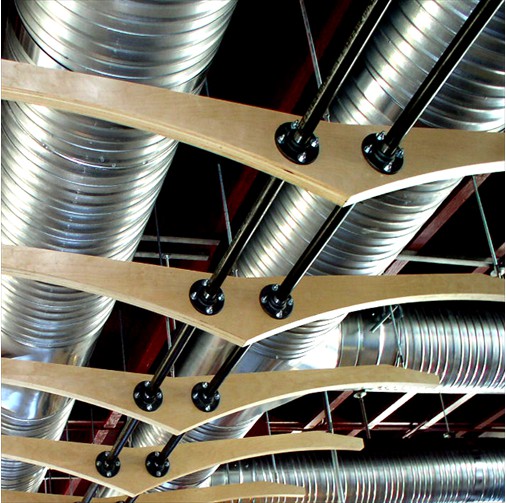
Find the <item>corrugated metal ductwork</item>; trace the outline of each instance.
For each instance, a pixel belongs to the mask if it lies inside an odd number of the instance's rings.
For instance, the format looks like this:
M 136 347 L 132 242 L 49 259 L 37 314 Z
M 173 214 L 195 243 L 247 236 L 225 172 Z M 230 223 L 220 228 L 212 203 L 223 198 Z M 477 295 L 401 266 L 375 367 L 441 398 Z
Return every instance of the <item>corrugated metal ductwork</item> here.
M 390 321 L 384 323 L 379 329 L 371 332 L 377 321 L 377 313 L 371 312 L 351 313 L 339 326 L 338 365 L 344 366 L 384 364 L 398 364 L 407 368 L 438 374 L 442 386 L 433 390 L 455 393 L 504 393 L 504 305 L 465 303 L 432 303 L 402 306 L 402 315 L 396 312 L 395 325 Z
M 396 314 L 396 330 L 391 322 L 386 322 L 373 332 L 369 331 L 378 321 L 377 313 L 367 312 L 350 314 L 330 336 L 324 351 L 320 346 L 307 354 L 305 358 L 288 362 L 300 368 L 317 367 L 325 357 L 341 366 L 385 364 L 398 364 L 408 368 L 435 373 L 440 377 L 441 386 L 433 392 L 456 393 L 504 393 L 504 319 L 503 306 L 473 304 L 468 302 L 465 308 L 459 303 L 430 303 L 417 305 L 407 305 L 402 308 L 402 315 Z M 270 409 L 272 405 L 231 415 L 193 430 L 185 436 L 184 441 L 199 441 L 244 436 L 263 412 Z M 135 434 L 134 445 L 157 445 L 165 443 L 170 436 L 161 429 L 142 425 Z M 199 484 L 214 470 L 210 469 L 203 473 L 195 474 L 167 485 L 168 488 Z M 249 371 L 241 362 L 237 371 Z M 398 361 L 399 352 L 402 356 L 403 364 Z
M 443 0 L 431 2 L 404 0 L 395 3 L 370 44 L 334 100 L 331 110 L 333 122 L 391 124 L 395 119 L 478 1 L 447 2 Z M 309 271 L 310 274 L 382 274 L 460 180 L 449 180 L 407 189 L 363 202 L 356 206 Z M 455 76 L 448 81 L 422 117 L 430 126 L 485 130 L 499 130 L 504 123 L 504 10 L 495 17 L 459 66 Z M 333 208 L 332 204 L 306 191 L 287 184 L 283 189 L 238 262 L 239 275 L 255 277 L 286 274 L 309 243 Z M 270 338 L 253 345 L 237 368 L 238 372 L 327 366 L 315 354 L 324 355 L 323 347 L 342 322 L 341 318 L 328 318 Z M 230 347 L 209 334 L 201 334 L 177 370 L 179 375 L 214 374 Z M 262 411 L 252 410 L 214 422 L 187 434 L 186 441 L 243 436 Z M 167 442 L 167 433 L 143 425 L 136 433 L 134 444 L 144 445 Z M 173 483 L 177 485 L 197 484 L 207 476 L 209 471 Z M 502 355 L 491 350 L 487 357 L 500 359 L 493 364 L 503 373 Z M 465 337 L 448 342 L 457 346 L 447 351 L 449 355 L 459 350 L 466 341 Z M 469 89 L 480 84 L 480 94 L 473 95 L 473 106 L 468 108 Z M 406 57 L 417 70 L 412 72 L 405 64 Z M 409 354 L 414 362 L 422 358 L 422 354 Z M 494 337 L 501 337 L 505 329 L 500 328 Z M 493 66 L 486 63 L 490 59 L 494 60 Z M 484 369 L 485 359 L 478 364 Z
M 130 260 L 134 253 L 175 151 L 177 144 L 173 140 L 109 123 L 40 107 L 8 102 L 3 104 L 2 131 L 2 242 Z M 76 2 L 15 0 L 19 19 L 7 28 L 3 57 L 50 67 L 92 73 L 190 92 L 198 92 L 235 6 L 235 0 L 166 2 L 129 0 L 118 2 L 91 0 Z M 96 339 L 113 306 L 109 299 L 24 280 L 4 279 L 2 301 L 2 349 L 7 356 L 80 365 L 85 363 Z M 73 403 L 50 395 L 3 386 L 2 395 L 2 431 L 6 434 L 59 438 Z M 36 490 L 45 471 L 24 464 L 2 460 L 2 485 L 9 489 Z
M 338 453 L 333 464 L 332 456 L 318 453 L 285 455 L 276 455 L 273 463 L 273 457 L 263 457 L 222 466 L 211 476 L 210 485 L 264 481 L 287 483 L 306 487 L 309 496 L 303 501 L 314 503 L 399 503 L 410 502 L 451 503 L 504 501 L 505 481 L 504 446 L 490 442 L 469 446 L 443 440 L 438 447 L 428 447 L 410 441 L 407 445 L 369 445 L 367 451 Z M 255 501 L 283 502 L 285 498 L 269 498 Z
M 3 242 L 108 256 L 126 260 L 131 258 L 175 149 L 173 141 L 103 122 L 9 102 L 4 109 L 3 226 Z M 189 91 L 197 90 L 233 8 L 234 0 L 169 2 L 130 0 L 111 2 L 88 0 L 84 2 L 17 0 L 21 23 L 8 32 L 6 48 L 10 57 L 43 65 L 101 74 Z M 457 2 L 404 0 L 397 3 L 331 107 L 332 119 L 339 122 L 390 124 L 477 1 L 461 0 Z M 9 280 L 4 284 L 4 348 L 10 356 L 82 364 L 113 304 L 94 296 L 25 281 Z M 409 189 L 358 204 L 309 273 L 313 274 L 381 274 L 458 182 L 454 180 Z M 504 100 L 504 16 L 501 11 L 475 47 L 423 117 L 430 126 L 496 130 L 502 127 Z M 240 274 L 259 276 L 286 273 L 333 208 L 327 201 L 287 185 L 238 264 Z M 254 345 L 237 371 L 271 370 L 323 366 L 310 360 L 335 335 L 342 318 L 328 318 Z M 7 433 L 59 437 L 71 405 L 57 398 L 5 389 L 4 427 Z M 214 373 L 231 346 L 203 333 L 178 370 L 179 375 Z M 244 436 L 261 411 L 255 410 L 210 424 L 189 433 L 187 439 L 196 440 Z M 5 463 L 3 484 L 10 489 L 36 490 L 43 472 L 23 464 Z M 134 439 L 136 444 L 160 444 L 168 439 L 157 430 L 142 428 Z M 176 486 L 199 484 L 212 470 L 176 482 Z M 495 378 L 482 380 L 476 386 L 495 386 Z M 417 69 L 405 71 L 405 55 Z M 418 348 L 412 348 L 411 361 L 416 362 Z

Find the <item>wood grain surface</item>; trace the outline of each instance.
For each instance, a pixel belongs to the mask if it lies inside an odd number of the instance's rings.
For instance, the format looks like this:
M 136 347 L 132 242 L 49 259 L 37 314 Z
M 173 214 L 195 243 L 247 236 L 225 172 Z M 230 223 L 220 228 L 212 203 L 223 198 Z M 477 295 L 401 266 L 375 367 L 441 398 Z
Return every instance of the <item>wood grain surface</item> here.
M 2 245 L 2 274 L 40 281 L 110 297 L 178 320 L 209 332 L 237 345 L 244 346 L 281 332 L 316 320 L 331 313 L 337 315 L 384 305 L 443 300 L 471 300 L 504 301 L 504 280 L 476 274 L 372 276 L 305 276 L 293 293 L 295 307 L 290 317 L 285 320 L 273 319 L 262 310 L 259 301 L 259 294 L 263 286 L 275 282 L 281 282 L 283 278 L 246 278 L 228 277 L 223 287 L 226 298 L 224 309 L 216 315 L 208 316 L 197 312 L 190 303 L 188 292 L 193 282 L 203 277 L 202 273 L 154 265 L 121 261 L 72 253 Z
M 201 488 L 194 488 L 142 494 L 137 498 L 136 503 L 217 503 L 240 499 L 247 500 L 254 498 L 274 497 L 283 498 L 290 501 L 304 497 L 306 493 L 305 489 L 299 486 L 266 482 L 253 482 L 249 483 L 234 484 Z M 2 490 L 1 495 L 1 503 L 76 503 L 81 497 L 62 495 Z M 103 498 L 93 498 L 92 503 L 115 503 L 126 499 L 126 495 Z
M 149 375 L 48 363 L 2 358 L 2 382 L 7 385 L 21 386 L 72 398 L 122 413 L 176 434 L 183 433 L 207 422 L 245 409 L 284 399 L 325 390 L 334 391 L 365 389 L 397 391 L 402 390 L 423 389 L 430 390 L 440 384 L 437 376 L 413 370 L 384 365 L 380 365 L 272 372 L 264 372 L 229 375 L 220 388 L 221 399 L 219 407 L 215 411 L 207 413 L 195 408 L 190 396 L 192 388 L 197 382 L 210 381 L 211 376 L 199 376 L 167 378 L 162 385 L 164 402 L 156 412 L 145 412 L 138 408 L 132 396 L 136 383 L 151 379 Z
M 389 129 L 380 125 L 374 126 L 346 125 L 321 121 L 316 131 L 320 141 L 320 154 L 315 162 L 307 166 L 300 166 L 285 159 L 278 151 L 273 139 L 278 125 L 298 118 L 291 115 L 190 94 L 180 93 L 150 86 L 72 72 L 44 68 L 24 63 L 2 60 L 2 99 L 20 101 L 85 115 L 160 134 L 229 158 L 304 188 L 343 206 L 403 188 L 439 180 L 504 170 L 504 134 L 422 128 L 413 128 L 404 140 L 405 162 L 403 169 L 395 175 L 383 175 L 371 168 L 361 154 L 361 143 L 367 134 Z
M 107 478 L 100 475 L 95 468 L 95 460 L 97 455 L 107 449 L 104 445 L 89 444 L 23 437 L 2 436 L 2 457 L 9 459 L 26 462 L 62 471 L 114 489 L 131 496 L 143 493 L 161 484 L 209 467 L 242 459 L 287 452 L 326 450 L 361 450 L 364 442 L 358 438 L 319 432 L 306 432 L 298 435 L 287 434 L 180 444 L 172 453 L 170 459 L 171 466 L 167 475 L 157 478 L 150 475 L 144 467 L 145 457 L 154 450 L 161 450 L 164 446 L 140 448 L 124 448 L 120 455 L 121 469 L 115 477 Z

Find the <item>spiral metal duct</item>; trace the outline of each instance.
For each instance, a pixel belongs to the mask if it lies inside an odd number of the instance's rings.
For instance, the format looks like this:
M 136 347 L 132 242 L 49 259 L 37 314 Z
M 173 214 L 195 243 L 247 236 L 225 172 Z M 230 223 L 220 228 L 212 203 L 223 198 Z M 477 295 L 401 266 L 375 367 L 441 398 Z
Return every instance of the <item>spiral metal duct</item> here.
M 367 451 L 338 453 L 333 460 L 332 456 L 318 453 L 304 453 L 271 457 L 258 458 L 222 466 L 212 476 L 209 482 L 211 486 L 232 483 L 243 483 L 255 481 L 278 482 L 303 486 L 309 492 L 304 502 L 319 503 L 399 503 L 410 502 L 453 503 L 476 502 L 504 502 L 505 481 L 504 446 L 490 443 L 464 447 L 445 441 L 443 445 L 431 448 L 409 442 L 409 446 L 396 447 L 390 444 L 381 446 L 369 445 Z M 284 498 L 268 498 L 255 501 L 283 502 Z
M 365 124 L 391 124 L 395 119 L 477 3 L 471 0 L 463 0 L 458 2 L 401 0 L 394 4 L 334 100 L 331 109 L 332 121 Z M 355 207 L 311 268 L 308 274 L 381 274 L 413 237 L 460 180 L 448 180 L 415 187 L 365 201 Z M 454 76 L 449 79 L 421 119 L 432 126 L 485 130 L 502 128 L 504 116 L 504 13 L 502 9 L 492 20 L 459 65 Z M 239 274 L 245 276 L 271 276 L 287 274 L 334 207 L 330 202 L 294 186 L 286 185 L 260 225 L 237 264 Z M 330 317 L 254 344 L 237 367 L 236 372 L 322 367 L 321 361 L 313 357 L 315 351 L 322 355 L 323 345 L 336 330 L 343 318 Z M 231 346 L 208 334 L 201 334 L 178 369 L 178 375 L 211 375 L 217 370 Z M 184 441 L 241 437 L 263 411 L 255 409 L 208 424 L 187 434 Z M 147 445 L 167 442 L 168 434 L 144 424 L 135 434 L 134 445 Z M 177 485 L 199 484 L 212 470 L 173 483 Z M 473 106 L 468 108 L 468 89 L 481 82 L 480 93 L 473 96 Z M 406 53 L 417 72 L 405 67 Z M 491 351 L 490 356 L 501 359 L 501 354 Z M 450 107 L 448 103 L 458 103 L 457 109 Z M 414 361 L 421 358 L 421 354 L 411 357 Z M 466 344 L 464 336 L 459 342 L 451 343 Z M 491 58 L 495 64 L 487 66 Z M 486 53 L 486 60 L 479 59 Z
M 2 107 L 2 242 L 128 260 L 132 258 L 175 151 L 176 141 L 102 121 L 8 101 Z M 198 91 L 233 11 L 235 0 L 213 2 L 198 0 L 171 2 L 132 0 L 117 2 L 90 0 L 84 2 L 16 0 L 19 22 L 7 27 L 4 57 L 49 67 L 86 72 L 189 92 Z M 2 345 L 4 353 L 12 357 L 81 365 L 85 363 L 96 339 L 113 306 L 110 299 L 25 280 L 5 279 L 2 283 Z M 73 403 L 51 395 L 4 386 L 2 392 L 2 430 L 4 434 L 59 438 Z M 2 460 L 2 485 L 7 489 L 36 490 L 45 471 L 22 463 Z
M 504 393 L 504 306 L 491 304 L 485 305 L 469 303 L 463 308 L 462 303 L 429 303 L 402 306 L 402 314 L 396 314 L 395 324 L 390 321 L 383 323 L 379 329 L 371 331 L 378 321 L 378 313 L 370 312 L 351 313 L 339 326 L 338 365 L 345 366 L 387 364 L 394 364 L 400 360 L 399 364 L 407 368 L 437 374 L 441 382 L 441 387 L 435 388 L 434 392 L 469 393 L 473 392 L 490 393 Z

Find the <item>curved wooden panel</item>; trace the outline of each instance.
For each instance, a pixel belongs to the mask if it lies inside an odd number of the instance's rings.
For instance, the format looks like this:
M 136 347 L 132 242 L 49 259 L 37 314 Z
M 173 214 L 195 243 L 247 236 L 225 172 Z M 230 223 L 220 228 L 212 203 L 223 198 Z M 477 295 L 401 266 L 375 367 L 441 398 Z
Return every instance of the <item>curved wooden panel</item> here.
M 224 309 L 218 315 L 206 316 L 196 311 L 189 301 L 188 292 L 193 282 L 203 277 L 202 273 L 153 265 L 120 261 L 71 253 L 12 246 L 2 246 L 2 274 L 36 280 L 110 297 L 178 320 L 214 334 L 239 346 L 245 346 L 262 339 L 315 320 L 328 313 L 340 314 L 385 305 L 414 302 L 448 300 L 473 300 L 504 301 L 504 283 L 501 279 L 475 274 L 374 276 L 307 276 L 300 281 L 293 295 L 296 304 L 293 312 L 287 320 L 273 319 L 262 310 L 257 296 L 264 285 L 275 282 L 281 282 L 283 278 L 246 278 L 228 277 L 224 287 L 226 302 Z
M 272 497 L 282 497 L 289 501 L 298 499 L 305 496 L 306 492 L 304 488 L 298 486 L 264 482 L 255 482 L 251 483 L 234 484 L 202 488 L 183 489 L 171 491 L 149 493 L 140 495 L 135 503 L 217 503 L 240 499 L 246 499 Z M 75 496 L 37 493 L 30 493 L 15 491 L 1 490 L 1 503 L 76 503 L 80 498 Z M 92 503 L 116 503 L 127 498 L 124 495 L 105 498 L 93 498 Z
M 342 206 L 403 188 L 442 179 L 457 178 L 467 175 L 504 170 L 504 134 L 421 128 L 414 128 L 402 143 L 406 153 L 405 166 L 398 174 L 390 176 L 379 174 L 366 163 L 361 154 L 361 142 L 369 133 L 389 129 L 379 126 L 360 126 L 321 122 L 316 132 L 320 140 L 320 155 L 314 163 L 308 166 L 299 166 L 285 159 L 278 151 L 274 143 L 274 133 L 279 125 L 298 118 L 287 114 L 133 83 L 2 60 L 2 99 L 26 102 L 90 116 L 149 131 L 175 139 L 235 160 L 309 190 Z
M 341 367 L 333 369 L 322 369 L 235 374 L 229 375 L 220 388 L 221 399 L 219 407 L 215 411 L 207 413 L 196 408 L 190 398 L 191 390 L 196 383 L 211 380 L 209 376 L 196 376 L 165 379 L 162 387 L 165 403 L 155 412 L 145 412 L 138 408 L 132 397 L 134 386 L 141 381 L 148 380 L 153 376 L 133 373 L 2 358 L 2 380 L 4 384 L 26 387 L 56 394 L 117 411 L 176 434 L 182 433 L 217 418 L 252 407 L 284 399 L 325 390 L 339 391 L 348 389 L 405 390 L 436 387 L 440 382 L 437 376 L 413 370 L 384 365 L 375 366 Z
M 215 465 L 253 457 L 286 452 L 325 450 L 362 450 L 363 441 L 354 437 L 343 436 L 320 432 L 307 432 L 296 435 L 289 434 L 180 444 L 170 456 L 171 467 L 167 475 L 159 478 L 151 476 L 144 467 L 145 457 L 154 450 L 161 450 L 163 447 L 131 448 L 124 448 L 120 456 L 122 465 L 119 473 L 113 478 L 102 477 L 95 469 L 95 460 L 97 455 L 105 449 L 103 445 L 88 444 L 9 436 L 2 436 L 2 457 L 55 469 L 90 480 L 132 496 L 145 492 L 163 483 Z

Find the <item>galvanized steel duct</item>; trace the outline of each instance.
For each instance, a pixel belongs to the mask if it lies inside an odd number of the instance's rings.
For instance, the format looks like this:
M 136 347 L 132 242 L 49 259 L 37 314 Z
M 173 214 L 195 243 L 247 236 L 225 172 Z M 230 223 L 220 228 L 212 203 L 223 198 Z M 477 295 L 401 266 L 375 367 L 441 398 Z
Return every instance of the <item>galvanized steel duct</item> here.
M 462 303 L 432 303 L 402 306 L 395 314 L 395 325 L 389 319 L 375 331 L 371 331 L 377 322 L 380 311 L 359 312 L 348 315 L 339 327 L 338 346 L 338 366 L 393 364 L 397 363 L 402 367 L 438 374 L 442 385 L 433 392 L 458 393 L 504 393 L 505 366 L 504 355 L 504 306 L 499 304 L 466 302 Z
M 264 457 L 221 466 L 208 481 L 210 486 L 257 481 L 278 482 L 303 486 L 308 492 L 305 503 L 399 503 L 410 502 L 451 503 L 504 501 L 505 480 L 504 446 L 497 442 L 484 442 L 472 445 L 444 440 L 434 447 L 428 447 L 412 440 L 405 445 L 369 444 L 366 451 L 338 453 L 333 464 L 332 456 L 319 453 L 304 453 L 289 455 L 276 455 L 273 463 L 273 457 Z M 257 501 L 282 502 L 285 498 L 265 498 Z
M 331 110 L 333 122 L 391 124 L 478 1 L 462 0 L 457 2 L 401 0 L 394 4 L 368 47 L 334 100 Z M 381 274 L 402 250 L 460 180 L 448 180 L 399 191 L 358 204 L 311 268 L 309 274 Z M 478 39 L 421 119 L 432 126 L 485 130 L 502 128 L 504 118 L 504 10 L 500 10 Z M 238 262 L 237 268 L 241 276 L 265 276 L 286 274 L 320 227 L 333 208 L 332 204 L 306 191 L 287 184 L 283 189 Z M 315 353 L 323 355 L 322 347 L 343 319 L 330 317 L 254 344 L 238 366 L 237 372 L 323 366 L 322 359 L 314 358 Z M 201 334 L 177 370 L 179 375 L 206 375 L 216 371 L 230 347 L 209 334 Z M 254 410 L 211 423 L 186 435 L 186 441 L 243 436 L 262 411 Z M 136 433 L 134 444 L 143 445 L 165 442 L 168 437 L 163 432 L 143 425 Z M 174 485 L 196 484 L 204 479 L 206 474 L 197 475 L 177 482 Z M 468 89 L 479 84 L 480 92 L 473 96 L 472 107 L 468 107 Z M 501 359 L 500 355 L 491 351 L 489 356 Z M 464 337 L 454 344 L 466 344 Z M 481 58 L 485 53 L 487 57 L 484 64 Z
M 2 242 L 131 260 L 175 152 L 176 144 L 173 140 L 109 123 L 40 107 L 8 102 L 3 104 L 2 129 Z M 92 73 L 190 92 L 198 92 L 235 6 L 235 0 L 210 1 L 194 0 L 167 2 L 128 0 L 120 2 L 89 0 L 79 2 L 15 0 L 20 22 L 8 26 L 3 57 L 50 67 Z M 2 283 L 2 349 L 7 356 L 80 365 L 85 363 L 96 339 L 113 306 L 110 299 L 25 280 L 5 279 Z M 2 390 L 2 430 L 4 434 L 59 438 L 73 403 L 50 395 L 4 386 Z M 29 465 L 2 460 L 2 483 L 4 488 L 36 491 L 45 471 Z

